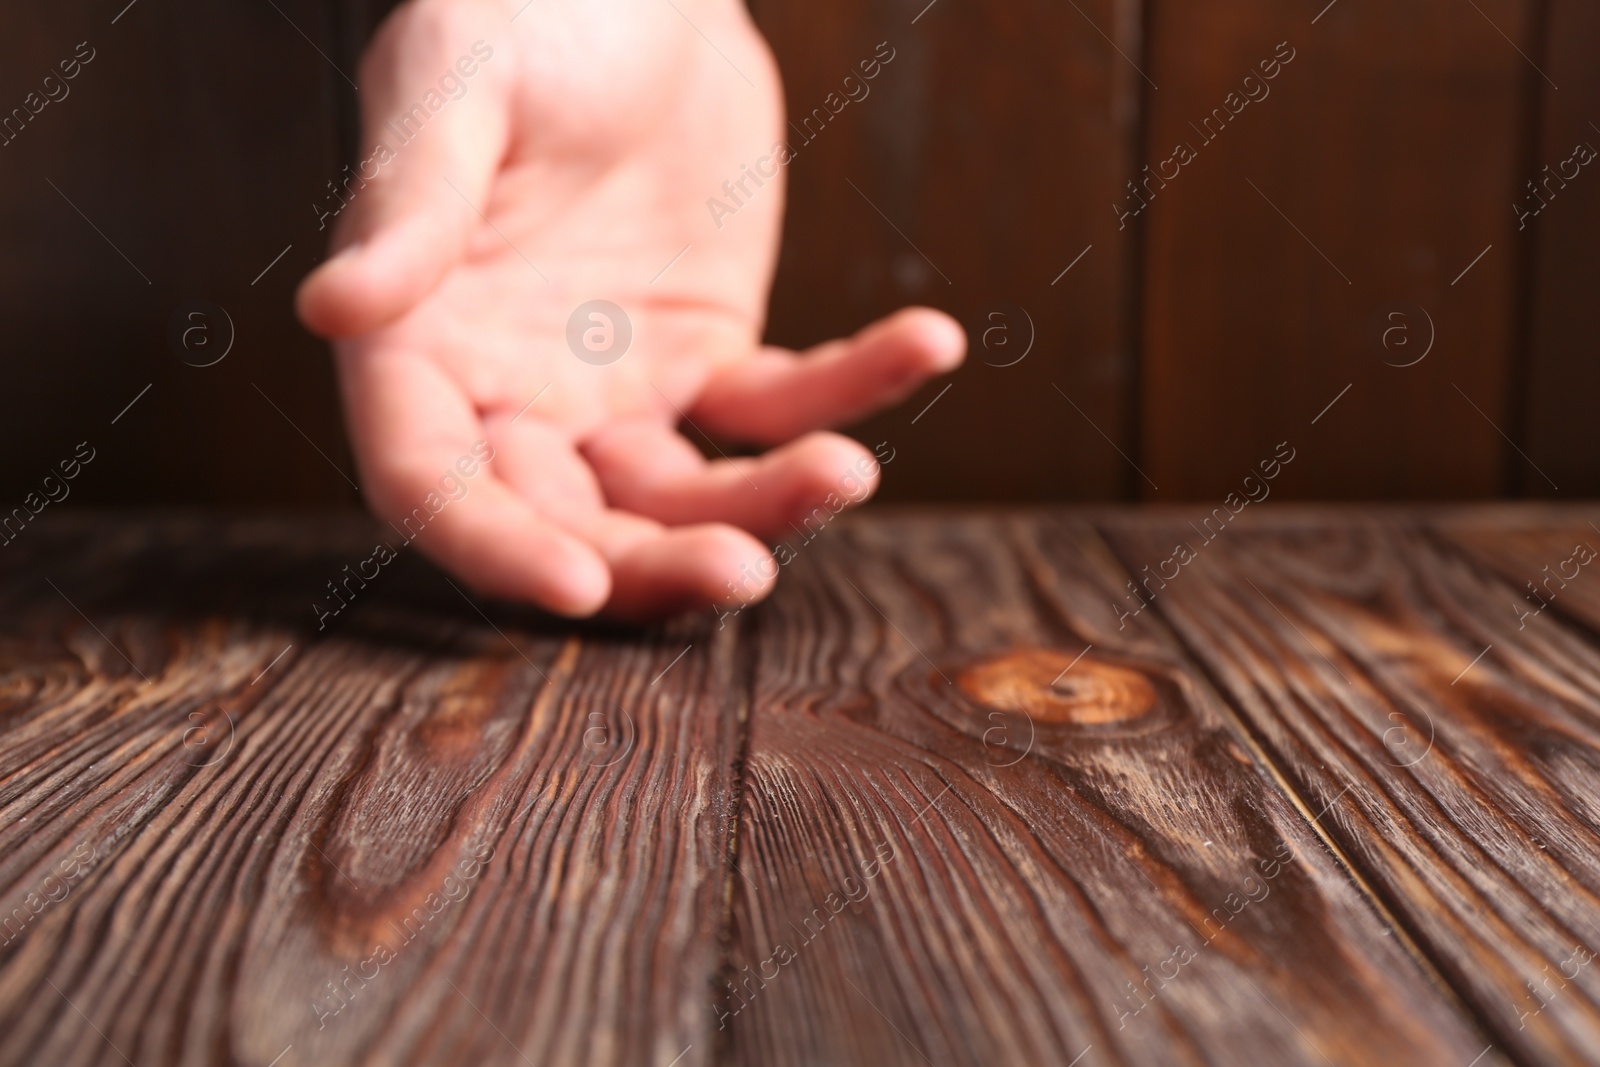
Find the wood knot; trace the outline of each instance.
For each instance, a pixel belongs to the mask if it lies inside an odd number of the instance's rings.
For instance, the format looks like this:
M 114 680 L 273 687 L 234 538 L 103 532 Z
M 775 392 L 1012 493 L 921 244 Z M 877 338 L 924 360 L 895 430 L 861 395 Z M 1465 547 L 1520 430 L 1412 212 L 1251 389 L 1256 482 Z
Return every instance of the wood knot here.
M 1087 655 L 1079 657 L 1048 649 L 1026 649 L 1013 651 L 967 667 L 958 674 L 957 684 L 971 699 L 990 707 L 1024 714 L 1037 722 L 1089 726 L 1125 723 L 1145 717 L 1157 704 L 1157 692 L 1145 675 L 1137 671 L 1097 660 Z

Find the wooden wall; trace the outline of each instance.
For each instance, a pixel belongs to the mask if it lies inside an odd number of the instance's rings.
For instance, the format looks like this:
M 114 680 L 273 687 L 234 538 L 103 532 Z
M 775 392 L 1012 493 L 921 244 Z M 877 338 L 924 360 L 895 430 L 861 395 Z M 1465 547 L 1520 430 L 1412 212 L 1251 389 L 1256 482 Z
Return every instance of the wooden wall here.
M 1296 452 L 1272 490 L 1280 497 L 1370 498 L 1592 495 L 1600 490 L 1600 446 L 1591 412 L 1600 393 L 1600 364 L 1589 356 L 1600 320 L 1600 168 L 1585 167 L 1520 226 L 1514 206 L 1581 141 L 1600 148 L 1600 12 L 1583 0 L 1209 0 L 751 2 L 783 68 L 791 115 L 807 114 L 881 41 L 897 50 L 867 98 L 841 112 L 789 167 L 791 205 L 769 327 L 772 341 L 808 345 L 912 301 L 948 309 L 969 327 L 969 365 L 857 431 L 898 449 L 884 495 L 905 500 L 1220 499 L 1285 441 Z M 98 456 L 73 488 L 80 501 L 249 505 L 352 503 L 354 495 L 327 460 L 349 468 L 328 359 L 290 315 L 291 288 L 322 252 L 310 205 L 354 143 L 351 73 L 385 0 L 93 1 L 86 7 L 14 7 L 0 15 L 0 110 L 13 107 L 84 40 L 96 57 L 0 154 L 0 303 L 9 347 L 0 407 L 0 494 L 19 499 L 83 439 Z M 194 299 L 225 308 L 237 334 L 229 357 L 211 368 L 185 365 L 167 341 L 172 317 Z
M 84 5 L 9 5 L 0 16 L 0 109 L 17 106 L 83 41 L 95 53 L 59 102 L 48 104 L 0 153 L 0 231 L 7 235 L 0 268 L 0 298 L 6 338 L 5 387 L 0 390 L 0 485 L 8 509 L 85 440 L 96 458 L 72 484 L 72 498 L 132 504 L 179 502 L 299 504 L 351 499 L 350 490 L 289 424 L 290 418 L 335 459 L 345 459 L 330 363 L 322 346 L 297 327 L 288 302 L 295 283 L 322 252 L 309 203 L 339 168 L 340 79 L 299 31 L 331 50 L 334 26 L 319 0 L 207 4 L 182 0 L 94 0 Z M 182 306 L 196 299 L 225 309 L 234 326 L 234 349 L 216 365 L 198 369 L 181 362 L 168 343 L 169 323 Z M 294 247 L 256 285 L 256 276 L 290 244 Z M 207 322 L 215 343 L 224 343 L 227 325 Z M 117 418 L 147 384 L 149 391 Z
M 1600 448 L 1596 448 L 1596 398 L 1600 396 L 1600 360 L 1595 359 L 1600 329 L 1600 181 L 1579 183 L 1586 178 L 1600 178 L 1585 171 L 1557 196 L 1526 233 L 1524 281 L 1528 311 L 1525 339 L 1525 447 L 1560 489 L 1559 493 L 1532 471 L 1521 470 L 1521 485 L 1535 495 L 1595 494 L 1600 483 Z M 1540 170 L 1568 159 L 1579 140 L 1600 149 L 1600 50 L 1600 6 L 1580 0 L 1554 0 L 1548 13 L 1543 65 L 1555 84 L 1537 83 L 1537 127 L 1530 133 Z

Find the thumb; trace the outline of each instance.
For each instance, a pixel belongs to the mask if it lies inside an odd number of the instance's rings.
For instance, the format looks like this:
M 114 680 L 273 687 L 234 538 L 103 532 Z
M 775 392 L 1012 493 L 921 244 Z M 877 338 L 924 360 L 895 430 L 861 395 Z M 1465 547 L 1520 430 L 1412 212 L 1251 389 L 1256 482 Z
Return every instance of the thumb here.
M 347 169 L 318 209 L 339 215 L 333 244 L 340 251 L 304 280 L 297 295 L 297 312 L 307 328 L 326 337 L 356 336 L 378 329 L 409 311 L 435 289 L 447 271 L 459 261 L 487 199 L 508 140 L 513 56 L 508 44 L 496 49 L 462 4 L 407 4 L 383 25 L 362 64 L 363 151 L 359 162 Z

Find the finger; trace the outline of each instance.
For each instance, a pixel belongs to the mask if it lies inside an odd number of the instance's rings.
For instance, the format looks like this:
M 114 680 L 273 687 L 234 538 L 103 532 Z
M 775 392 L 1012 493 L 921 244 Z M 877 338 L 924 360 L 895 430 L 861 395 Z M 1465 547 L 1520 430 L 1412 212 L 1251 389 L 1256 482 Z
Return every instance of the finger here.
M 436 287 L 448 269 L 459 261 L 487 203 L 493 178 L 508 142 L 511 52 L 507 47 L 498 52 L 461 4 L 407 4 L 383 25 L 360 70 L 364 136 L 360 163 L 345 171 L 318 211 L 336 212 L 338 253 L 304 280 L 296 299 L 300 317 L 310 330 L 329 337 L 355 336 L 375 330 L 407 312 Z
M 586 542 L 543 517 L 502 480 L 492 442 L 485 437 L 473 407 L 448 378 L 429 361 L 389 351 L 380 359 L 369 353 L 341 353 L 341 381 L 350 431 L 366 498 L 374 512 L 393 525 L 396 549 L 410 544 L 483 594 L 535 604 L 562 615 L 586 616 L 600 609 L 611 596 L 611 576 L 602 556 Z
M 711 431 L 754 442 L 777 443 L 809 430 L 844 424 L 906 397 L 929 377 L 955 369 L 963 359 L 966 341 L 961 327 L 946 314 L 927 308 L 908 308 L 871 325 L 849 339 L 828 342 L 799 355 L 768 348 L 748 358 L 726 364 L 712 375 L 689 415 Z
M 833 433 L 813 432 L 759 457 L 709 462 L 675 430 L 658 422 L 640 420 L 612 426 L 586 440 L 583 450 L 611 505 L 676 526 L 707 521 L 728 523 L 764 536 L 781 536 L 815 518 L 820 508 L 826 518 L 870 497 L 877 487 L 879 464 L 870 452 L 857 442 Z
M 508 420 L 496 417 L 486 423 L 497 450 L 497 468 L 520 496 L 569 532 L 584 539 L 602 555 L 611 571 L 613 590 L 604 612 L 607 616 L 638 620 L 705 606 L 736 606 L 761 600 L 774 585 L 778 567 L 764 546 L 746 533 L 726 525 L 706 523 L 667 528 L 657 521 L 604 505 L 595 475 L 563 432 L 532 419 Z
M 615 509 L 603 509 L 587 530 L 605 555 L 613 576 L 613 592 L 603 614 L 620 619 L 642 620 L 709 606 L 722 609 L 737 609 L 765 598 L 775 585 L 779 566 L 764 546 L 747 533 L 719 523 L 668 528 Z

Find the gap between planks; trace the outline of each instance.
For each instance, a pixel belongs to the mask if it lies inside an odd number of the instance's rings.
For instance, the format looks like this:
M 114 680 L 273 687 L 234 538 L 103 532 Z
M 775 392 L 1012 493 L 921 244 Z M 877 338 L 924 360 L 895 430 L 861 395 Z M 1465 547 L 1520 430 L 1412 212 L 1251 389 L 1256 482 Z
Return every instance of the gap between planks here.
M 734 959 L 736 944 L 736 908 L 737 879 L 745 878 L 739 863 L 739 850 L 744 820 L 744 797 L 748 774 L 752 710 L 756 680 L 757 658 L 754 654 L 762 615 L 759 609 L 736 621 L 731 652 L 734 665 L 731 687 L 736 701 L 736 754 L 730 771 L 732 820 L 726 854 L 728 868 L 725 873 L 721 920 L 718 932 L 718 968 L 711 977 L 726 987 L 732 987 L 732 977 L 737 974 Z M 734 1051 L 732 1030 L 720 1028 L 713 1034 L 710 1061 L 714 1067 L 732 1066 L 738 1063 Z M 716 989 L 714 996 L 723 996 L 722 989 Z M 750 655 L 740 655 L 748 649 Z

